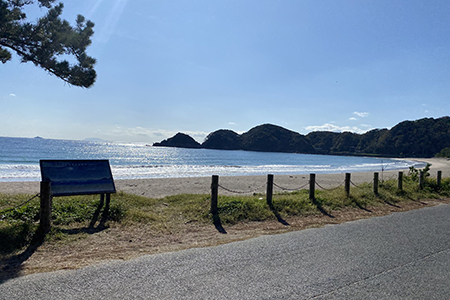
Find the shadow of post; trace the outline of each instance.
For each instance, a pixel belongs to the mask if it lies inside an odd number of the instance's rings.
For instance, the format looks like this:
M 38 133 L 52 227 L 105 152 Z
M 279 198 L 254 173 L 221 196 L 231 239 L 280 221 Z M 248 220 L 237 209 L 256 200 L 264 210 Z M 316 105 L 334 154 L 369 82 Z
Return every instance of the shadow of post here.
M 291 225 L 281 217 L 281 216 L 274 206 L 272 202 L 269 205 L 269 207 L 272 212 L 275 216 L 278 222 L 282 224 L 282 225 L 289 226 Z
M 102 215 L 99 225 L 98 224 L 97 229 L 102 229 L 106 228 L 105 224 L 108 219 L 109 215 L 110 205 L 110 194 L 106 194 L 106 202 Z M 89 225 L 89 229 L 93 229 L 100 215 L 100 212 L 105 202 L 105 194 L 101 194 L 100 201 L 100 202 L 97 208 Z
M 213 214 L 212 216 L 214 225 L 218 232 L 223 234 L 227 234 L 226 230 L 223 227 L 220 219 L 219 214 Z
M 10 279 L 15 278 L 19 276 L 22 269 L 23 263 L 29 259 L 43 243 L 45 239 L 45 233 L 40 226 L 36 231 L 34 235 L 32 240 L 29 245 L 22 253 L 12 256 L 0 261 L 0 284 Z
M 406 196 L 409 200 L 420 203 L 424 205 L 428 205 L 428 203 L 424 202 L 419 199 L 415 199 L 409 196 Z
M 398 208 L 402 208 L 402 207 L 391 202 L 387 200 L 383 200 L 384 203 L 390 206 Z
M 353 203 L 360 209 L 370 213 L 371 213 L 373 212 L 360 204 L 362 203 L 359 203 L 357 199 L 353 197 L 350 197 L 350 198 L 352 202 Z
M 94 228 L 95 224 L 97 221 L 100 214 L 101 208 L 103 207 L 104 203 L 104 194 L 101 194 L 100 198 L 100 202 L 94 213 L 93 217 L 89 225 L 89 228 Z
M 331 218 L 335 218 L 336 217 L 326 211 L 321 204 L 316 198 L 312 198 L 311 200 L 312 202 L 321 213 L 326 216 Z

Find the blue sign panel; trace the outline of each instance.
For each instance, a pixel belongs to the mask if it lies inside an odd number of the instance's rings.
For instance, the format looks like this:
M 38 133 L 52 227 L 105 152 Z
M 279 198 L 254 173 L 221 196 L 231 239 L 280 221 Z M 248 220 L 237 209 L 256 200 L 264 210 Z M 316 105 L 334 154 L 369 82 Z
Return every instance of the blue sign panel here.
M 95 194 L 114 193 L 116 192 L 113 178 L 108 160 L 40 160 L 40 165 L 42 181 L 47 182 L 51 182 L 51 190 L 53 196 L 58 196 Z

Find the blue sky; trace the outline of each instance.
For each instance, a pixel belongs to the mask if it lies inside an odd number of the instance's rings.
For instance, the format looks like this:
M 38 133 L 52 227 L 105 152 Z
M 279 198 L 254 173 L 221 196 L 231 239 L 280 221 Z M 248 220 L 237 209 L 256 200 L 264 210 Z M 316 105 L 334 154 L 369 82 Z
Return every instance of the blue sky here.
M 260 124 L 271 123 L 305 134 L 318 130 L 363 132 L 375 128 L 389 128 L 402 121 L 450 115 L 450 1 L 382 0 L 359 0 L 355 1 L 315 0 L 276 1 L 256 0 L 199 1 L 107 0 L 64 1 L 64 18 L 74 24 L 77 13 L 95 22 L 93 41 L 87 53 L 96 58 L 97 81 L 91 89 L 72 87 L 30 63 L 22 64 L 18 58 L 0 66 L 0 136 L 33 137 L 64 139 L 98 138 L 114 141 L 153 143 L 182 132 L 189 134 L 201 143 L 208 133 L 220 129 L 230 129 L 240 133 Z M 35 19 L 41 12 L 33 9 L 28 16 Z

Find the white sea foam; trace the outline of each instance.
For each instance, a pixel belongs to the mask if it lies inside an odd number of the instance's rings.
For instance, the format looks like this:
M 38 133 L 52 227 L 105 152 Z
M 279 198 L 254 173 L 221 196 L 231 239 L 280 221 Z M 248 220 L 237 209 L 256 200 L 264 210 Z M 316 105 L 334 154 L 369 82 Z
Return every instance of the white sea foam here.
M 0 181 L 36 181 L 40 180 L 41 175 L 40 170 L 38 164 L 0 164 Z
M 343 165 L 339 166 L 328 165 L 265 165 L 245 166 L 201 165 L 111 165 L 113 175 L 115 179 L 161 178 L 182 177 L 202 177 L 214 175 L 227 176 L 261 175 L 272 174 L 287 174 L 330 173 L 357 172 L 368 171 L 381 171 L 381 164 L 368 163 L 370 164 Z M 0 166 L 0 181 L 39 181 L 41 176 L 38 164 L 28 164 L 24 165 L 18 164 L 4 164 Z M 384 170 L 404 169 L 414 164 L 414 162 L 407 162 L 399 161 L 399 163 L 391 163 L 384 166 Z
M 416 162 L 383 158 L 339 156 L 309 155 L 301 154 L 236 151 L 150 147 L 140 144 L 116 143 L 100 143 L 76 141 L 44 140 L 13 138 L 0 138 L 0 181 L 39 181 L 41 176 L 39 166 L 39 159 L 109 159 L 114 179 L 155 178 L 182 177 L 201 177 L 214 175 L 232 176 L 282 174 L 335 173 L 404 169 L 414 165 L 420 167 L 425 165 Z

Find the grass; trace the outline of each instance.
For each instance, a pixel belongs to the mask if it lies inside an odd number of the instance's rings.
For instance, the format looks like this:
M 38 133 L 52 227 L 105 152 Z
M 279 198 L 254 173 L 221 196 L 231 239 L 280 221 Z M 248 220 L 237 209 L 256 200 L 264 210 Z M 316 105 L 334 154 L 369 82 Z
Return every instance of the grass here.
M 424 190 L 419 190 L 416 178 L 404 177 L 403 191 L 398 190 L 396 180 L 388 180 L 380 183 L 378 196 L 374 194 L 372 184 L 362 184 L 356 187 L 352 186 L 349 198 L 342 187 L 334 190 L 317 190 L 314 201 L 309 200 L 309 190 L 303 190 L 287 193 L 278 193 L 273 196 L 273 205 L 271 209 L 266 203 L 265 195 L 261 194 L 250 196 L 219 196 L 218 210 L 221 223 L 229 225 L 253 221 L 261 222 L 294 216 L 305 216 L 323 214 L 332 216 L 333 212 L 348 207 L 367 210 L 372 206 L 383 205 L 397 205 L 404 201 L 416 201 L 449 197 L 450 193 L 450 178 L 443 179 L 439 189 L 435 179 L 427 179 Z M 215 219 L 209 212 L 210 206 L 210 195 L 191 195 L 185 194 L 166 197 L 162 199 L 153 199 L 120 192 L 111 196 L 110 214 L 106 226 L 120 226 L 137 228 L 141 226 L 150 226 L 157 234 L 181 233 L 185 224 L 193 222 L 207 226 L 212 225 Z M 38 226 L 39 212 L 39 202 L 38 198 L 21 207 L 15 207 L 32 197 L 28 195 L 10 195 L 0 194 L 0 253 L 0 257 L 7 257 L 22 251 L 29 245 Z M 59 197 L 53 199 L 52 230 L 46 237 L 46 241 L 61 241 L 67 243 L 84 237 L 95 212 L 99 208 L 100 200 L 98 195 L 88 196 Z

